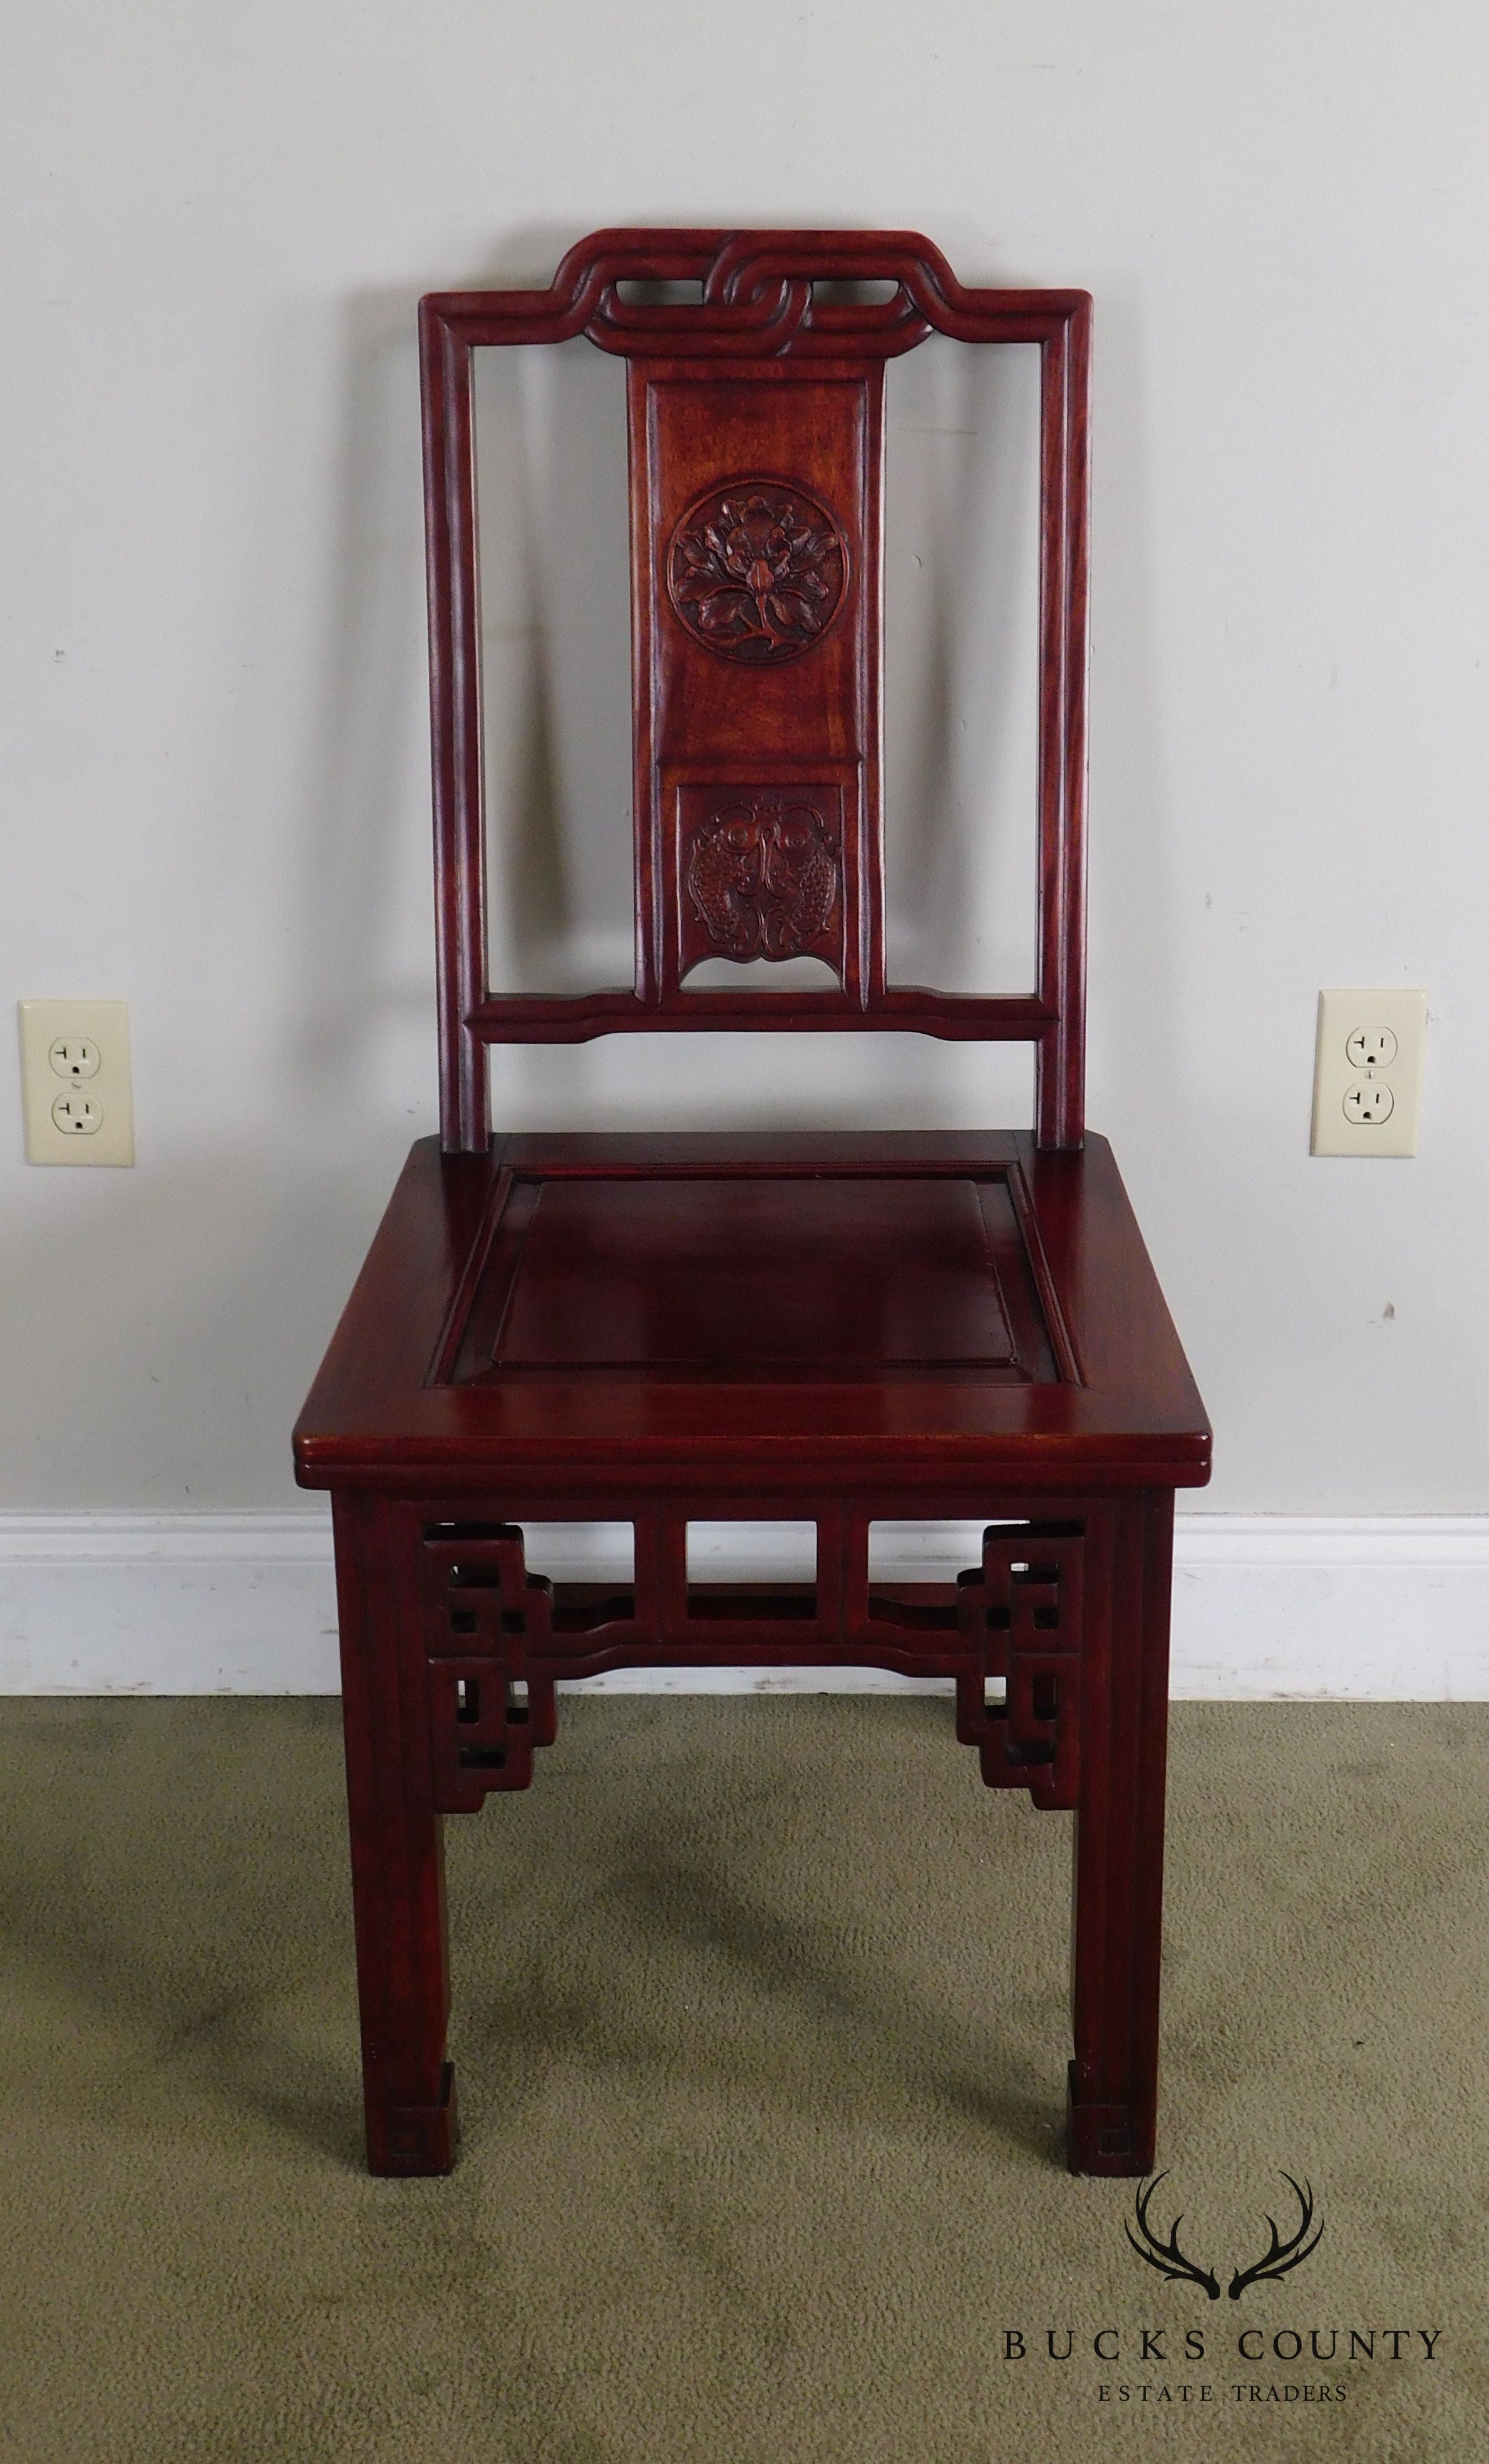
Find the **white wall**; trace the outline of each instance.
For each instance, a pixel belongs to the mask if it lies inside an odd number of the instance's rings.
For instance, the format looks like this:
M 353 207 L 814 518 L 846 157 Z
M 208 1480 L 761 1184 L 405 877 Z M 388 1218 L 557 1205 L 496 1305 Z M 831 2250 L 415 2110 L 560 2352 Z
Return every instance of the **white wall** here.
M 966 279 L 1083 283 L 1097 295 L 1091 1118 L 1113 1137 L 1218 1430 L 1214 1507 L 1291 1513 L 1459 1513 L 1483 1507 L 1486 971 L 1485 441 L 1489 429 L 1486 20 L 1467 0 L 1215 0 L 1209 6 L 762 0 L 747 13 L 707 0 L 427 1 L 222 0 L 214 7 L 33 0 L 10 17 L 4 186 L 5 994 L 124 996 L 132 1003 L 140 1163 L 132 1173 L 25 1167 L 14 1068 L 0 1068 L 0 1170 L 9 1233 L 2 1502 L 13 1508 L 258 1508 L 292 1504 L 287 1430 L 407 1142 L 434 1120 L 413 303 L 426 287 L 545 276 L 569 239 L 610 220 L 913 225 L 936 237 Z M 1314 999 L 1322 982 L 1426 983 L 1433 1010 L 1422 1155 L 1408 1164 L 1311 1161 L 1306 1154 Z M 542 1068 L 554 1118 L 657 1118 L 668 1059 L 634 1038 Z M 953 1078 L 824 1038 L 823 1116 L 869 1102 L 968 1111 Z M 685 1085 L 679 1100 L 759 1118 L 761 1099 L 736 1073 L 720 1098 Z

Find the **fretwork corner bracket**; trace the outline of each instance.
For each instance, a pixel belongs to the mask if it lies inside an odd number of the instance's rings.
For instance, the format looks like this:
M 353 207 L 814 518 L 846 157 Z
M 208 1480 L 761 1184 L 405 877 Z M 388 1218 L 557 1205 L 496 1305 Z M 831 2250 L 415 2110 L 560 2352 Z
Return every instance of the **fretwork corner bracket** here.
M 426 1535 L 421 1555 L 434 1809 L 442 1813 L 477 1812 L 489 1793 L 530 1786 L 535 1749 L 553 1742 L 556 1731 L 555 1669 L 563 1674 L 562 1643 L 555 1644 L 555 1587 L 527 1571 L 521 1528 L 502 1524 L 478 1527 L 443 1526 Z M 956 1736 L 978 1749 L 981 1776 L 988 1786 L 1025 1790 L 1040 1809 L 1070 1810 L 1078 1797 L 1084 1533 L 1080 1524 L 993 1524 L 984 1531 L 982 1562 L 946 1588 L 946 1621 L 955 1620 L 955 1645 L 940 1657 L 940 1671 L 956 1675 Z M 648 1590 L 624 1601 L 628 1636 L 663 1636 L 660 1605 Z M 875 1654 L 873 1624 L 860 1635 L 841 1611 L 833 1639 Z
M 958 1577 L 959 1628 L 974 1656 L 956 1676 L 957 1736 L 978 1749 L 982 1779 L 991 1787 L 1027 1789 L 1033 1803 L 1042 1810 L 1073 1810 L 1078 1801 L 1084 1532 L 1078 1524 L 989 1526 L 983 1536 L 982 1564 Z
M 531 1784 L 534 1749 L 555 1742 L 556 1702 L 553 1680 L 534 1673 L 530 1662 L 552 1634 L 552 1584 L 527 1574 L 522 1533 L 515 1526 L 497 1526 L 475 1535 L 446 1534 L 424 1542 L 423 1558 L 429 1723 L 434 1806 L 441 1813 L 477 1812 L 489 1792 L 523 1789 Z

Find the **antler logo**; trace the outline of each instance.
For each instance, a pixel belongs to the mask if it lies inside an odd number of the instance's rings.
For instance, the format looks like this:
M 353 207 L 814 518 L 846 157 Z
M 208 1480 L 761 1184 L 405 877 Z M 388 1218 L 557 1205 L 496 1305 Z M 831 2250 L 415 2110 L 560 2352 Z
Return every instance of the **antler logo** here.
M 1139 2257 L 1169 2280 L 1193 2280 L 1205 2288 L 1211 2299 L 1219 2299 L 1220 2287 L 1214 2272 L 1196 2266 L 1179 2250 L 1177 2236 L 1183 2214 L 1175 2217 L 1168 2242 L 1159 2241 L 1150 2226 L 1147 2210 L 1157 2186 L 1168 2175 L 1159 2173 L 1146 2188 L 1140 2187 L 1135 2205 L 1136 2221 L 1142 2240 L 1135 2235 L 1130 2223 L 1125 2226 L 1128 2239 Z
M 755 663 L 776 662 L 799 655 L 815 645 L 838 612 L 846 581 L 847 554 L 841 529 L 828 510 L 805 491 L 747 477 L 694 500 L 676 526 L 668 557 L 668 586 L 674 608 L 688 631 L 707 648 L 730 658 Z
M 1251 2267 L 1233 2276 L 1228 2294 L 1233 2300 L 1252 2282 L 1281 2277 L 1311 2254 L 1321 2238 L 1324 2228 L 1322 2221 L 1310 2239 L 1306 2239 L 1314 2217 L 1311 2186 L 1301 2186 L 1290 2174 L 1282 2172 L 1299 2200 L 1302 2215 L 1298 2233 L 1285 2244 L 1280 2239 L 1277 2225 L 1269 2214 L 1265 2217 L 1270 2233 L 1270 2249 Z
M 1313 2229 L 1314 2204 L 1310 2185 L 1301 2184 L 1284 2170 L 1281 2177 L 1289 2183 L 1300 2204 L 1301 2220 L 1297 2233 L 1284 2243 L 1270 2213 L 1265 2217 L 1270 2236 L 1268 2249 L 1258 2261 L 1232 2274 L 1228 2297 L 1235 2301 L 1250 2284 L 1281 2277 L 1315 2251 L 1324 2230 L 1322 2221 Z M 1212 2301 L 1220 2299 L 1220 2284 L 1213 2271 L 1196 2265 L 1179 2249 L 1178 2233 L 1183 2214 L 1175 2217 L 1167 2242 L 1159 2239 L 1150 2225 L 1148 2212 L 1152 2194 L 1166 2174 L 1159 2174 L 1137 2193 L 1135 2206 L 1136 2234 L 1130 2223 L 1125 2226 L 1127 2236 L 1137 2255 L 1170 2281 L 1190 2280 L 1202 2286 Z

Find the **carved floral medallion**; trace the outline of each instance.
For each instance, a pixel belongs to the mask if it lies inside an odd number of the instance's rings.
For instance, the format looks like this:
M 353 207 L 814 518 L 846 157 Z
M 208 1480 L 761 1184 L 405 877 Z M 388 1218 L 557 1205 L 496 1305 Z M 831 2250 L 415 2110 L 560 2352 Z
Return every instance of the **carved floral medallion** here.
M 804 490 L 759 478 L 744 478 L 695 500 L 677 524 L 668 551 L 667 579 L 670 599 L 680 621 L 693 638 L 720 655 L 752 663 L 778 662 L 809 650 L 827 628 L 841 605 L 847 577 L 847 551 L 841 528 L 827 509 Z
M 841 871 L 838 850 L 820 812 L 807 805 L 771 798 L 730 806 L 699 825 L 692 835 L 684 874 L 689 896 L 709 935 L 726 957 L 737 960 L 788 958 L 809 951 L 826 927 L 838 898 Z

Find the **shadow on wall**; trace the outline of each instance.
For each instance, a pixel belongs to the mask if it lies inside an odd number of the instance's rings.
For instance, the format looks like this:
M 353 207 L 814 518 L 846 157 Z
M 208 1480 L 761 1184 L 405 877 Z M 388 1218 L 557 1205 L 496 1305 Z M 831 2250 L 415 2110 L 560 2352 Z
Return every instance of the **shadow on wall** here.
M 1087 1113 L 1092 1126 L 1111 1134 L 1153 1259 L 1181 1324 L 1192 1333 L 1225 1326 L 1230 1297 L 1183 1291 L 1179 1268 L 1196 1261 L 1193 1242 L 1166 1239 L 1166 1226 L 1183 1220 L 1198 1155 L 1230 1222 L 1250 1224 L 1256 1203 L 1231 1141 L 1224 1161 L 1214 1152 L 1212 1125 L 1186 1057 L 1185 1002 L 1177 979 L 1176 819 L 1163 751 L 1166 730 L 1158 655 L 1153 557 L 1156 513 L 1151 459 L 1152 416 L 1143 298 L 1131 277 L 1114 273 L 1087 277 L 1096 297 L 1093 351 Z M 1216 1401 L 1201 1350 L 1192 1354 L 1203 1393 Z M 1210 817 L 1192 813 L 1185 825 L 1202 833 Z
M 294 1077 L 310 1070 L 355 1098 L 370 1034 L 413 1011 L 427 1020 L 433 1051 L 433 937 L 430 871 L 428 720 L 417 314 L 422 288 L 545 287 L 578 230 L 536 226 L 510 237 L 482 268 L 435 270 L 427 283 L 359 294 L 343 311 L 342 406 L 334 469 L 338 506 L 324 591 L 326 682 L 318 701 L 306 778 L 303 877 L 293 910 L 300 1000 L 287 1057 Z M 553 739 L 551 661 L 543 652 L 540 478 L 559 449 L 590 490 L 616 440 L 580 419 L 580 451 L 570 431 L 554 438 L 539 407 L 525 457 L 482 455 L 482 485 L 506 484 L 493 514 L 501 550 L 482 579 L 489 594 L 486 690 L 496 705 L 488 732 L 493 806 L 509 828 L 494 869 L 498 883 L 516 878 L 529 947 L 568 914 L 560 825 L 563 763 L 577 739 L 619 780 L 628 858 L 629 693 L 601 705 L 591 673 L 562 747 Z M 600 615 L 620 625 L 621 659 L 628 657 L 624 418 L 619 429 L 622 598 L 602 603 Z M 572 783 L 588 848 L 606 803 L 589 769 Z M 511 610 L 499 595 L 502 555 L 519 578 Z M 621 376 L 620 366 L 583 343 L 584 358 Z
M 303 869 L 288 919 L 296 939 L 296 979 L 301 990 L 288 1057 L 294 1078 L 310 1073 L 355 1100 L 370 1033 L 392 1013 L 428 1015 L 432 1053 L 432 900 L 428 889 L 428 828 L 410 829 L 413 816 L 429 808 L 419 403 L 413 289 L 367 294 L 350 302 L 344 316 L 342 409 L 334 467 L 338 502 L 324 598 L 324 675 L 305 774 Z M 425 933 L 424 963 L 411 967 L 407 909 L 415 881 L 424 884 L 416 911 Z

